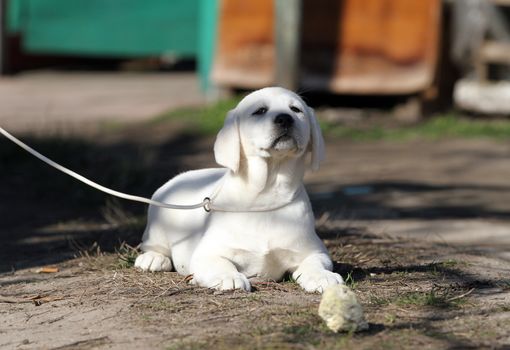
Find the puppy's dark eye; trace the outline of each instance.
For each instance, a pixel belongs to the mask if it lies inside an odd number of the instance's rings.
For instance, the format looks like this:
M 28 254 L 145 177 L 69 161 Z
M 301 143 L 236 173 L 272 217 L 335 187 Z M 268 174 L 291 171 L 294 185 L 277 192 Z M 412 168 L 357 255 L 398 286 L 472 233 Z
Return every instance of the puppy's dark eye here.
M 269 110 L 265 107 L 262 107 L 256 110 L 256 111 L 251 114 L 253 115 L 263 115 Z
M 300 108 L 294 106 L 290 106 L 290 108 L 293 112 L 298 113 L 302 113 L 301 109 L 298 109 Z

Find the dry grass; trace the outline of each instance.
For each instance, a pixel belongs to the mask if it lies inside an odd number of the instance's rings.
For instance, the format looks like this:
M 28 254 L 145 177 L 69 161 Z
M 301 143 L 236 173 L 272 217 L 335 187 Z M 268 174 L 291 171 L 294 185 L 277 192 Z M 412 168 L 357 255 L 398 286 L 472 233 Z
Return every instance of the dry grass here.
M 48 298 L 47 303 L 61 309 L 76 311 L 100 308 L 105 313 L 104 317 L 90 319 L 90 323 L 105 322 L 115 318 L 115 327 L 103 325 L 113 338 L 102 339 L 100 344 L 111 345 L 115 335 L 136 333 L 141 338 L 149 336 L 152 347 L 171 349 L 231 348 L 248 349 L 335 349 L 339 347 L 381 349 L 412 349 L 419 347 L 430 349 L 506 344 L 499 327 L 509 320 L 498 316 L 508 314 L 508 304 L 483 304 L 479 294 L 485 290 L 505 291 L 502 282 L 475 277 L 470 270 L 470 255 L 451 247 L 383 238 L 350 226 L 321 225 L 320 231 L 336 262 L 335 269 L 343 275 L 349 285 L 353 287 L 365 309 L 370 331 L 357 334 L 336 334 L 329 331 L 316 314 L 321 295 L 305 293 L 293 281 L 253 283 L 254 293 L 236 291 L 220 292 L 188 285 L 189 278 L 173 272 L 159 273 L 143 273 L 131 267 L 138 250 L 125 243 L 120 243 L 114 253 L 104 253 L 96 243 L 81 252 L 81 257 L 59 265 L 59 272 L 42 276 L 21 288 L 5 279 L 4 296 L 20 298 L 36 291 Z M 0 303 L 0 312 L 31 312 L 28 304 L 20 304 L 19 308 L 6 309 L 4 304 Z M 51 316 L 55 324 L 65 321 L 69 313 Z M 435 261 L 437 256 L 443 256 L 442 261 Z M 26 278 L 32 276 L 28 270 Z
M 336 267 L 355 290 L 365 309 L 371 330 L 358 334 L 332 334 L 316 315 L 320 295 L 304 293 L 293 281 L 254 283 L 254 292 L 248 293 L 238 291 L 220 292 L 188 285 L 189 278 L 175 273 L 142 273 L 132 268 L 132 262 L 137 253 L 136 249 L 124 243 L 120 245 L 115 253 L 83 254 L 82 258 L 69 263 L 75 269 L 74 274 L 88 277 L 77 283 L 93 285 L 82 290 L 77 301 L 97 304 L 120 303 L 127 305 L 134 322 L 145 328 L 161 328 L 161 322 L 165 322 L 164 347 L 169 349 L 230 348 L 334 349 L 340 346 L 381 349 L 392 348 L 412 348 L 423 345 L 427 348 L 445 348 L 457 344 L 480 344 L 476 339 L 461 339 L 437 326 L 437 322 L 451 320 L 451 327 L 463 328 L 457 322 L 473 312 L 481 310 L 481 305 L 473 296 L 476 284 L 481 285 L 483 281 L 466 282 L 462 277 L 463 271 L 468 265 L 451 258 L 438 263 L 422 257 L 428 253 L 434 255 L 455 256 L 458 252 L 450 247 L 440 247 L 417 243 L 383 239 L 366 233 L 348 234 L 350 229 L 342 228 L 343 236 L 333 234 L 334 228 L 321 232 L 337 263 Z M 505 312 L 504 304 L 498 310 Z M 479 328 L 483 325 L 474 321 Z

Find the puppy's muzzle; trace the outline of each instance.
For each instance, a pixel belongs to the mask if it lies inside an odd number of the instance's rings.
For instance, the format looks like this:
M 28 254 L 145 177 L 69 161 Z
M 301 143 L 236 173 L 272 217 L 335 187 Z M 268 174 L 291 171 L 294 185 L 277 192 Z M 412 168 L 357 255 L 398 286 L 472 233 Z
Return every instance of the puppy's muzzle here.
M 293 117 L 288 114 L 278 114 L 274 119 L 274 124 L 275 124 L 282 130 L 288 131 L 293 125 L 294 121 Z
M 293 129 L 294 121 L 293 117 L 288 114 L 279 114 L 273 119 L 276 129 L 277 135 L 271 145 L 271 148 L 282 150 L 288 150 L 293 149 L 297 147 L 297 143 L 292 131 Z

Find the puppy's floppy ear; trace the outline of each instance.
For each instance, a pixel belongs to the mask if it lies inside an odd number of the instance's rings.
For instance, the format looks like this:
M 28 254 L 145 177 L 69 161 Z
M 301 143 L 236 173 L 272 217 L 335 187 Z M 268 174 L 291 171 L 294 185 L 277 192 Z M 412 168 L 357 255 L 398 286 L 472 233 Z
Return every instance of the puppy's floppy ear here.
M 239 168 L 241 151 L 241 147 L 239 131 L 238 118 L 236 110 L 235 109 L 228 112 L 223 128 L 218 133 L 214 146 L 214 151 L 215 159 L 217 163 L 230 169 L 234 172 L 238 172 Z
M 325 158 L 325 150 L 324 141 L 318 120 L 316 119 L 315 114 L 313 108 L 307 107 L 308 116 L 310 124 L 311 136 L 310 144 L 311 148 L 311 162 L 310 166 L 312 171 L 316 171 L 320 168 L 320 164 Z

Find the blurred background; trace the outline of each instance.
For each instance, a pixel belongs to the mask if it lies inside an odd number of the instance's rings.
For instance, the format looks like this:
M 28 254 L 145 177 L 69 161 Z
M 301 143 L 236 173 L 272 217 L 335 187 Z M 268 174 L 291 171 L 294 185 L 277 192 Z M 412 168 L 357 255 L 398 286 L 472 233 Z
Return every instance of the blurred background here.
M 250 90 L 272 85 L 283 86 L 306 95 L 322 94 L 320 104 L 383 106 L 398 105 L 408 108 L 402 117 L 413 120 L 437 111 L 455 108 L 481 114 L 508 115 L 510 34 L 508 2 L 504 0 L 477 0 L 455 1 L 427 0 L 416 2 L 401 0 L 363 0 L 359 1 L 309 0 L 292 1 L 268 0 L 249 2 L 230 0 L 154 1 L 148 4 L 127 0 L 122 3 L 100 0 L 67 2 L 63 0 L 2 0 L 0 71 L 5 78 L 1 87 L 20 85 L 29 80 L 27 89 L 38 83 L 57 88 L 59 78 L 85 85 L 83 96 L 92 88 L 102 86 L 111 93 L 124 87 L 128 90 L 116 94 L 128 94 L 132 85 L 145 84 L 155 89 L 144 97 L 148 115 L 162 112 L 173 106 L 160 104 L 158 91 L 171 89 L 168 80 L 176 80 L 176 72 L 186 72 L 191 79 L 180 78 L 181 89 L 165 95 L 167 100 L 180 100 L 178 104 L 191 105 L 213 100 L 239 90 Z M 50 106 L 41 106 L 49 116 L 65 102 L 46 101 Z M 127 108 L 117 107 L 122 114 L 137 114 Z M 104 78 L 103 83 L 95 84 L 93 78 Z
M 145 196 L 180 171 L 215 165 L 211 148 L 226 113 L 248 91 L 275 84 L 296 91 L 315 108 L 328 144 L 328 159 L 320 172 L 307 176 L 307 185 L 320 224 L 342 221 L 346 231 L 356 226 L 378 233 L 487 249 L 493 255 L 509 260 L 510 242 L 510 120 L 510 1 L 506 0 L 258 0 L 153 0 L 147 3 L 134 0 L 0 0 L 0 124 L 51 158 L 107 186 Z M 0 271 L 65 259 L 85 250 L 109 249 L 124 240 L 134 245 L 141 239 L 146 207 L 114 200 L 69 179 L 27 155 L 6 140 L 0 139 L 0 250 Z

